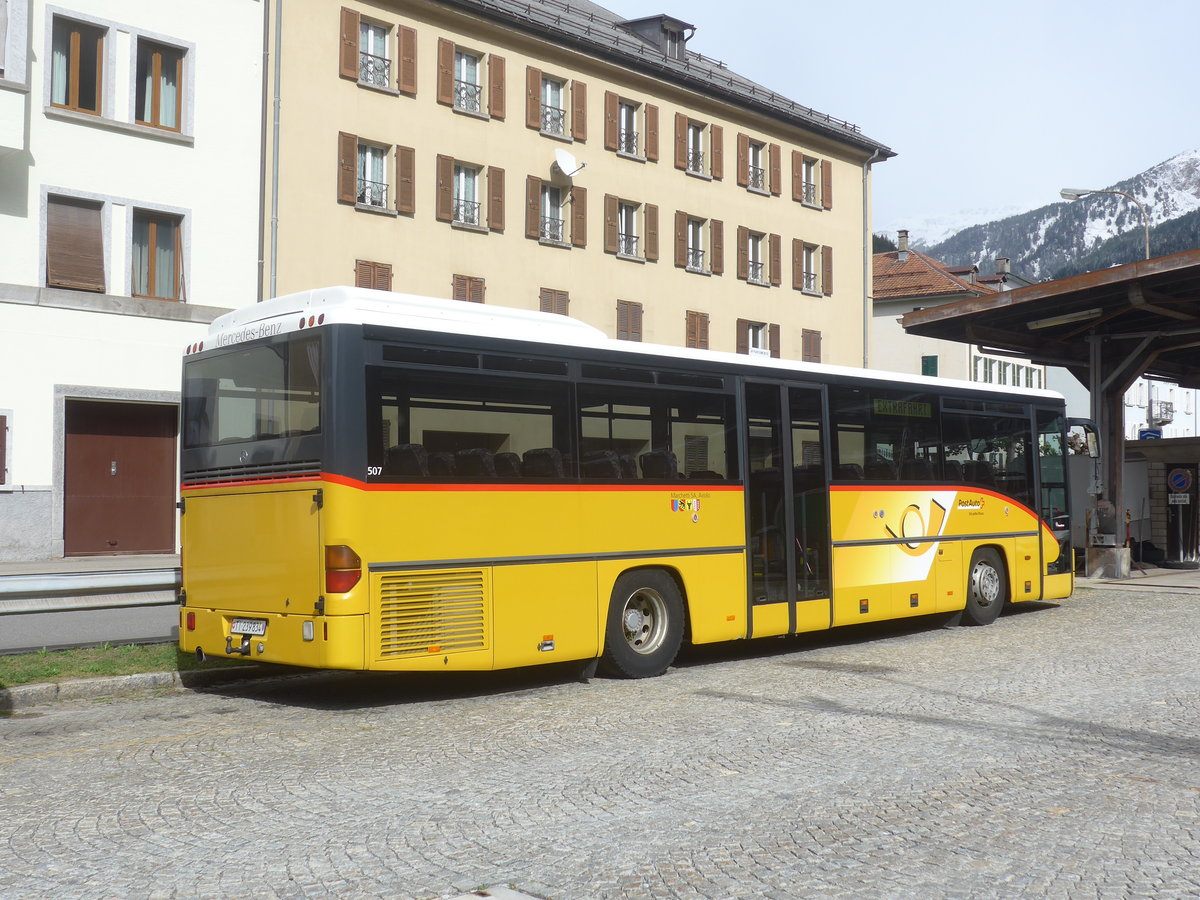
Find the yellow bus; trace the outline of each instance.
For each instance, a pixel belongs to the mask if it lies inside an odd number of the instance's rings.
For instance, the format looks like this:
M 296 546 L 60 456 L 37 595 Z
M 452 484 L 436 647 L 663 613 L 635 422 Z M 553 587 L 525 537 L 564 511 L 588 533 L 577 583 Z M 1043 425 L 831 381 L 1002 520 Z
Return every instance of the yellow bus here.
M 183 358 L 180 648 L 195 654 L 337 669 L 415 671 L 485 670 L 569 661 L 621 677 L 658 676 L 673 662 L 681 645 L 802 633 L 898 617 L 943 615 L 976 625 L 990 624 L 1007 604 L 1067 598 L 1073 587 L 1068 525 L 1064 401 L 1058 394 L 732 354 L 619 341 L 566 316 L 341 287 L 280 297 L 223 315 Z

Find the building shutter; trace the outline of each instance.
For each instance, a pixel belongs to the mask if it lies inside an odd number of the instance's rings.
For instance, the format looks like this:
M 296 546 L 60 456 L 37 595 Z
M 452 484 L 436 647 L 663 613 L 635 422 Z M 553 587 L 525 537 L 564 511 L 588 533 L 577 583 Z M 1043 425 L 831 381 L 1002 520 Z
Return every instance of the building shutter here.
M 502 167 L 488 167 L 488 212 L 488 226 L 491 231 L 503 232 L 505 225 L 504 213 L 505 171 Z
M 398 30 L 399 58 L 399 75 L 397 83 L 397 88 L 400 92 L 413 96 L 417 95 L 417 38 L 415 29 L 407 26 L 399 26 Z
M 586 247 L 587 239 L 587 212 L 586 189 L 582 187 L 571 187 L 572 218 L 572 245 L 581 248 Z
M 827 296 L 833 295 L 833 257 L 832 248 L 828 246 L 822 246 L 821 251 L 822 275 L 822 293 Z
M 658 206 L 653 204 L 645 204 L 645 243 L 644 256 L 646 260 L 656 262 L 659 257 Z
M 743 133 L 738 133 L 737 137 L 736 152 L 737 156 L 736 161 L 737 169 L 736 178 L 739 187 L 748 187 L 749 183 L 749 136 Z
M 821 332 L 816 330 L 811 330 L 805 329 L 802 333 L 803 342 L 802 353 L 802 360 L 806 362 L 812 362 L 817 363 L 821 362 Z
M 104 293 L 106 284 L 103 246 L 102 209 L 100 204 L 59 197 L 49 197 L 47 203 L 47 286 Z
M 453 180 L 454 158 L 446 155 L 438 154 L 436 158 L 436 192 L 435 217 L 438 221 L 449 222 L 453 220 Z
M 741 280 L 747 280 L 749 272 L 748 244 L 749 238 L 749 231 L 747 227 L 738 225 L 736 238 L 737 242 L 737 265 L 736 277 Z
M 768 324 L 768 334 L 769 348 L 771 357 L 780 358 L 780 326 L 777 324 Z
M 361 288 L 373 288 L 374 284 L 374 263 L 360 259 L 356 260 L 355 269 L 355 286 Z
M 483 303 L 484 297 L 485 283 L 483 278 L 456 274 L 453 277 L 453 299 L 466 302 Z
M 454 78 L 455 44 L 444 38 L 439 38 L 437 54 L 437 76 L 436 99 L 439 104 L 452 106 L 454 102 Z
M 781 145 L 773 143 L 769 145 L 769 187 L 770 193 L 774 196 L 781 196 Z
M 641 342 L 643 337 L 643 308 L 641 303 L 630 301 L 623 301 L 627 309 L 627 340 Z
M 711 177 L 717 180 L 723 179 L 723 127 L 713 124 L 710 128 L 711 158 Z
M 349 133 L 339 132 L 338 143 L 337 200 L 342 203 L 352 204 L 356 203 L 357 189 L 357 136 Z
M 780 234 L 770 234 L 768 239 L 769 255 L 769 279 L 772 286 L 781 286 L 781 265 L 782 261 L 781 238 Z
M 569 295 L 568 291 L 545 288 L 541 288 L 539 296 L 539 307 L 542 312 L 564 315 L 569 315 Z
M 694 311 L 687 311 L 686 317 L 686 338 L 685 347 L 701 349 L 708 349 L 708 337 L 709 319 L 708 314 Z
M 491 117 L 503 120 L 506 114 L 506 100 L 505 57 L 491 55 L 488 62 L 489 72 L 489 105 L 488 112 Z
M 798 151 L 793 150 L 791 154 L 792 168 L 792 199 L 796 202 L 803 202 L 804 197 L 803 186 L 803 154 Z
M 572 81 L 571 87 L 572 103 L 571 133 L 574 140 L 587 141 L 587 94 L 586 83 L 579 81 Z
M 714 275 L 723 275 L 724 250 L 723 241 L 723 221 L 714 219 L 709 221 L 710 238 L 709 271 Z
M 748 354 L 750 347 L 750 323 L 748 320 L 739 318 L 736 322 L 736 352 L 740 354 Z
M 824 209 L 831 210 L 833 202 L 832 191 L 832 169 L 830 160 L 821 160 L 820 168 L 821 170 L 821 204 Z
M 647 160 L 651 162 L 657 162 L 659 158 L 659 110 L 657 106 L 647 104 L 645 110 L 646 146 L 645 155 Z
M 469 302 L 484 304 L 484 296 L 485 282 L 483 278 L 479 277 L 473 277 L 469 279 L 469 292 L 468 296 Z
M 618 253 L 618 221 L 617 223 L 619 200 L 615 195 L 605 194 L 603 211 L 604 217 L 604 235 L 603 240 L 605 253 Z
M 341 20 L 339 54 L 339 73 L 341 77 L 356 81 L 359 79 L 359 43 L 360 17 L 357 11 L 346 8 L 341 8 Z
M 687 133 L 688 121 L 685 115 L 677 112 L 675 116 L 674 153 L 674 164 L 677 169 L 687 169 Z
M 604 149 L 616 152 L 619 146 L 619 124 L 618 120 L 619 98 L 614 92 L 605 91 L 604 98 Z
M 397 185 L 396 202 L 397 212 L 411 214 L 415 212 L 415 151 L 408 147 L 397 147 L 396 152 Z
M 466 302 L 469 294 L 468 281 L 466 276 L 455 274 L 453 277 L 452 299 L 457 301 Z
M 527 238 L 538 239 L 540 235 L 540 211 L 541 179 L 531 175 L 527 176 L 526 191 L 526 225 L 525 230 Z
M 527 66 L 526 79 L 526 126 L 536 130 L 541 130 L 541 101 L 540 97 L 541 85 L 541 70 Z
M 675 266 L 680 267 L 687 267 L 687 214 L 682 211 L 675 211 Z
M 793 239 L 791 243 L 792 255 L 792 286 L 793 290 L 803 290 L 803 242 L 799 239 Z

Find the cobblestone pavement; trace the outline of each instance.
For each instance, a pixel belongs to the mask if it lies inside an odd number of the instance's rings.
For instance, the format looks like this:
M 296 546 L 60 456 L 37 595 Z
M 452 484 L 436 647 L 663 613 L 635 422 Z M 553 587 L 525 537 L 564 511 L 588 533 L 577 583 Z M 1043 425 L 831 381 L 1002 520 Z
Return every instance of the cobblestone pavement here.
M 1200 894 L 1200 596 L 1084 589 L 1067 603 L 1010 613 L 988 628 L 893 627 L 699 650 L 659 680 L 579 682 L 562 670 L 430 679 L 320 674 L 104 702 L 66 701 L 0 719 L 0 897 L 329 897 L 445 898 L 495 884 L 545 898 L 1179 898 Z

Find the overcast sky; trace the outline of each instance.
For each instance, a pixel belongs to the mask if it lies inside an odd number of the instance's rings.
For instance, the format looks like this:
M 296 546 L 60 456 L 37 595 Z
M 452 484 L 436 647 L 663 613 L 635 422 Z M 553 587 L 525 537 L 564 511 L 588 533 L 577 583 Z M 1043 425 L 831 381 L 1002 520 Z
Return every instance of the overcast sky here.
M 1102 188 L 1138 173 L 1181 152 L 1200 147 L 1200 75 L 1195 64 L 1200 22 L 1200 0 L 1006 0 L 1002 3 L 955 0 L 829 2 L 773 0 L 755 4 L 725 0 L 597 0 L 629 19 L 666 12 L 698 27 L 689 48 L 724 61 L 733 70 L 804 105 L 858 125 L 867 136 L 890 147 L 898 156 L 874 168 L 874 230 L 912 229 L 915 238 L 939 220 L 962 226 L 1056 202 L 1061 187 Z

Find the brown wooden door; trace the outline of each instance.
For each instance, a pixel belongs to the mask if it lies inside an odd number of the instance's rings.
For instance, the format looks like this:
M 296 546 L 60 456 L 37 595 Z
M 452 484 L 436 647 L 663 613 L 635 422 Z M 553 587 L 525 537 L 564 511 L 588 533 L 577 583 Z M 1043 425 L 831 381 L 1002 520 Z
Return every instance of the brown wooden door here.
M 84 555 L 134 553 L 169 553 L 174 551 L 177 410 L 174 406 L 109 402 L 67 401 L 66 413 L 64 541 L 66 555 Z

